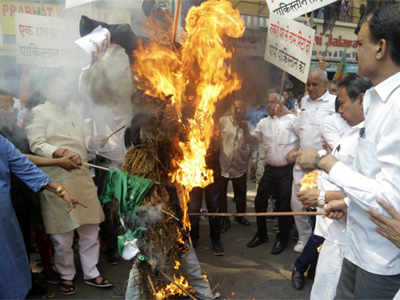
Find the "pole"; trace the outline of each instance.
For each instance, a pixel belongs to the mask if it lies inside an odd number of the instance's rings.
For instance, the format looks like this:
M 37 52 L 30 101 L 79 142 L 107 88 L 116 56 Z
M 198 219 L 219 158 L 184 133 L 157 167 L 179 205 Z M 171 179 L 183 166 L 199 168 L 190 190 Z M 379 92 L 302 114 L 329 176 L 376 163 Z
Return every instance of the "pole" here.
M 172 41 L 173 45 L 175 43 L 177 31 L 179 22 L 181 7 L 181 0 L 178 0 L 177 5 L 175 12 L 174 20 L 173 25 L 173 32 Z
M 189 216 L 264 216 L 268 217 L 285 216 L 311 216 L 322 215 L 326 215 L 326 213 L 322 211 L 303 211 L 301 212 L 273 212 L 251 213 L 189 213 Z

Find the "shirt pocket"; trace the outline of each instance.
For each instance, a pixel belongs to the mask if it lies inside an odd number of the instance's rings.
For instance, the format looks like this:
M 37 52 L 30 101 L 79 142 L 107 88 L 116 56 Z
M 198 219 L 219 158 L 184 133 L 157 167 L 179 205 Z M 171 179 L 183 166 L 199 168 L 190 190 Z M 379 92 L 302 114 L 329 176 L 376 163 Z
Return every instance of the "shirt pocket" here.
M 281 132 L 280 130 L 278 137 L 277 136 L 278 144 L 281 145 L 288 145 L 296 143 L 298 137 L 291 132 L 287 130 L 282 130 Z
M 376 154 L 377 152 L 375 143 L 374 143 L 366 138 L 359 138 L 358 149 L 356 161 L 356 166 L 362 174 L 368 177 L 374 177 L 378 172 L 379 168 L 379 164 L 376 158 Z

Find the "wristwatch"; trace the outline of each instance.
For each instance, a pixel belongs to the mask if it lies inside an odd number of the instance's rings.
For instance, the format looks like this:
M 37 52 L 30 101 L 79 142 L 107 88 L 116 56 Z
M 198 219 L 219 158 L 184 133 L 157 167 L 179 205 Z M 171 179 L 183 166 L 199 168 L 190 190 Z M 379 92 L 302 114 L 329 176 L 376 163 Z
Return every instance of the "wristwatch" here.
M 318 169 L 318 164 L 321 159 L 327 155 L 328 155 L 328 152 L 324 149 L 322 149 L 317 152 L 317 155 L 315 159 L 314 164 L 315 169 Z
M 318 197 L 317 201 L 318 207 L 323 207 L 326 203 L 326 195 L 325 191 L 323 191 L 321 190 Z

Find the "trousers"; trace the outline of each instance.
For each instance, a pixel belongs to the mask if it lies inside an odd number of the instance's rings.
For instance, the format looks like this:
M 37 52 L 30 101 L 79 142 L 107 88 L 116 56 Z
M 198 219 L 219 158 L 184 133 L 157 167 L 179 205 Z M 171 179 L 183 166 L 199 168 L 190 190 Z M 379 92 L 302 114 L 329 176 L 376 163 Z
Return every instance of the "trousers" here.
M 255 200 L 255 212 L 266 212 L 268 207 L 268 199 L 273 195 L 277 197 L 276 207 L 278 211 L 290 211 L 291 188 L 292 184 L 292 173 L 293 165 L 289 165 L 281 167 L 274 167 L 267 164 L 264 168 L 264 173 L 259 183 Z M 283 243 L 287 243 L 288 241 L 291 224 L 291 217 L 278 217 L 279 237 Z M 266 217 L 257 217 L 257 234 L 260 239 L 266 238 L 267 234 Z
M 328 300 L 333 300 L 336 294 L 336 289 L 338 284 L 343 262 L 344 254 L 344 245 L 339 245 L 328 240 L 325 240 L 319 254 L 315 276 L 311 292 L 310 299 L 313 300 L 317 300 L 321 299 Z
M 86 224 L 88 225 L 83 225 L 76 229 L 79 236 L 79 252 L 81 264 L 85 280 L 98 277 L 100 274 L 97 268 L 97 264 L 99 259 L 99 253 L 100 247 L 98 238 L 99 226 L 98 224 Z M 61 234 L 52 234 L 51 238 L 53 242 L 55 251 L 54 256 L 55 266 L 62 280 L 73 280 L 75 276 L 76 272 L 74 261 L 73 243 L 74 239 L 74 231 L 73 231 Z
M 237 212 L 242 213 L 246 212 L 247 204 L 247 173 L 246 173 L 240 177 L 236 178 L 231 178 L 221 177 L 221 194 L 219 198 L 220 199 L 219 204 L 219 212 L 227 212 L 227 189 L 229 180 L 233 181 L 232 182 L 233 189 Z
M 215 182 L 209 185 L 204 188 L 195 188 L 190 192 L 189 213 L 199 213 L 201 208 L 203 196 L 204 195 L 208 212 L 212 213 L 217 211 L 218 205 L 218 201 L 220 194 L 220 190 L 219 186 L 220 180 L 217 178 L 215 178 Z M 209 225 L 210 239 L 215 241 L 220 239 L 220 217 L 214 217 L 208 216 Z M 200 216 L 190 216 L 191 230 L 191 239 L 196 242 L 199 238 L 199 226 Z
M 357 266 L 345 258 L 344 258 L 340 277 L 335 299 L 339 300 L 346 299 L 393 299 L 400 287 L 400 275 L 393 275 L 389 276 L 374 274 L 366 271 Z
M 296 270 L 302 273 L 305 273 L 309 267 L 312 268 L 316 267 L 317 262 L 319 253 L 318 254 L 317 248 L 324 242 L 324 238 L 321 237 L 313 234 L 309 239 L 304 248 L 303 251 L 297 259 L 295 263 Z
M 298 165 L 295 165 L 293 172 L 293 179 L 291 199 L 291 207 L 292 211 L 296 212 L 303 211 L 304 207 L 302 203 L 298 200 L 297 193 L 299 192 L 300 186 L 299 182 L 304 174 Z M 299 240 L 306 244 L 312 233 L 312 225 L 311 220 L 309 216 L 294 216 L 295 222 L 299 237 Z

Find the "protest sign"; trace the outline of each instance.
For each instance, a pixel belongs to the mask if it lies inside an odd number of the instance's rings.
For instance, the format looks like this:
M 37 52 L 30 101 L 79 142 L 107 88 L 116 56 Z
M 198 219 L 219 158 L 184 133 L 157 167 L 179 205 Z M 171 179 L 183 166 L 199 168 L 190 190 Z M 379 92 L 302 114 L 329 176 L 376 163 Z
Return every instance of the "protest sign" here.
M 274 0 L 266 0 L 269 11 L 278 15 L 287 17 L 291 19 L 295 18 L 317 9 L 323 7 L 338 0 L 278 0 L 280 1 Z
M 17 63 L 22 64 L 36 65 L 46 67 L 58 67 L 65 61 L 66 45 L 66 23 L 62 19 L 55 17 L 49 17 L 24 14 L 18 14 L 15 16 L 16 46 L 16 55 Z
M 315 31 L 309 27 L 301 23 L 271 13 L 268 26 L 268 33 L 264 59 L 292 75 L 305 83 L 307 80 L 310 64 L 315 33 Z

